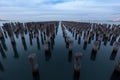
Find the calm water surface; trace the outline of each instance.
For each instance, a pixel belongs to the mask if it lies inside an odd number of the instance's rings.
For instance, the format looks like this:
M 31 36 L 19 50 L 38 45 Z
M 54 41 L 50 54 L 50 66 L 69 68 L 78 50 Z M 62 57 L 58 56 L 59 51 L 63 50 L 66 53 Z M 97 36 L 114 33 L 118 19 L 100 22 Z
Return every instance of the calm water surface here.
M 120 48 L 114 60 L 111 60 L 110 57 L 111 54 L 113 49 L 113 46 L 110 46 L 110 42 L 107 42 L 107 45 L 103 45 L 105 44 L 102 42 L 99 50 L 94 58 L 95 59 L 91 58 L 91 51 L 93 47 L 95 39 L 94 41 L 93 39 L 89 45 L 88 43 L 86 49 L 83 48 L 84 44 L 84 42 L 82 38 L 80 44 L 78 44 L 78 40 L 75 40 L 75 36 L 74 38 L 71 33 L 67 31 L 67 32 L 70 37 L 74 42 L 73 50 L 73 54 L 70 56 L 64 40 L 61 27 L 61 25 L 59 22 L 59 26 L 58 31 L 55 37 L 55 41 L 53 49 L 51 49 L 51 54 L 47 55 L 45 55 L 44 50 L 44 48 L 41 42 L 41 37 L 39 32 L 39 39 L 33 38 L 32 41 L 32 46 L 30 43 L 29 35 L 27 34 L 25 34 L 25 43 L 22 43 L 22 41 L 21 37 L 17 38 L 15 36 L 16 46 L 12 46 L 9 38 L 10 37 L 6 38 L 4 45 L 5 44 L 7 48 L 5 49 L 4 50 L 5 53 L 0 53 L 0 80 L 33 80 L 33 77 L 31 68 L 31 64 L 29 63 L 28 56 L 33 53 L 36 53 L 37 57 L 37 61 L 39 66 L 39 80 L 73 80 L 74 64 L 74 57 L 75 53 L 80 51 L 83 55 L 83 57 L 81 62 L 80 79 L 78 80 L 110 80 L 113 72 L 115 68 L 117 62 L 120 56 Z M 27 49 L 23 47 L 26 43 Z M 40 46 L 37 45 L 39 44 Z

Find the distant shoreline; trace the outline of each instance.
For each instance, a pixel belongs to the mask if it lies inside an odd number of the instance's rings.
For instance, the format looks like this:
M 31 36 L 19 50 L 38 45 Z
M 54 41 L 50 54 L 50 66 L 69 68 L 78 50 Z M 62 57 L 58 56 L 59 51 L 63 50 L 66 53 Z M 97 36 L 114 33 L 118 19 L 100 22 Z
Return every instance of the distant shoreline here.
M 120 22 L 120 21 L 108 20 L 106 21 L 113 22 Z
M 10 21 L 8 20 L 0 20 L 1 21 Z
M 120 20 L 108 20 L 106 21 L 115 22 L 120 22 Z

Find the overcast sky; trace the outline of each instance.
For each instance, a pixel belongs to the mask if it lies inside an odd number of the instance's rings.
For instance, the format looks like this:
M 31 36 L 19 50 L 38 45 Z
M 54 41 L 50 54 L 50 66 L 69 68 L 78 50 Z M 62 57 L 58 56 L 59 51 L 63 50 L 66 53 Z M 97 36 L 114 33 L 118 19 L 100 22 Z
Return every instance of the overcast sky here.
M 120 0 L 0 0 L 0 18 L 4 19 L 13 20 L 108 20 L 115 19 L 120 17 Z

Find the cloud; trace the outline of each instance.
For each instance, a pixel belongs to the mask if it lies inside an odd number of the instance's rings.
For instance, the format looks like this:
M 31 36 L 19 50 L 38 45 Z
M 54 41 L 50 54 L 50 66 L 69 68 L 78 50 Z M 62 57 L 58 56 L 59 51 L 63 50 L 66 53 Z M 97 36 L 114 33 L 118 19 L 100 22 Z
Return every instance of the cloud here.
M 13 19 L 26 19 L 39 18 L 37 19 L 43 18 L 56 19 L 60 19 L 60 20 L 65 18 L 66 19 L 73 19 L 73 18 L 78 20 L 78 19 L 82 18 L 83 19 L 109 19 L 117 17 L 119 17 L 120 15 L 116 13 L 120 13 L 120 1 L 116 0 L 117 1 L 109 0 L 105 0 L 107 1 L 101 0 L 83 0 L 29 0 L 28 2 L 24 0 L 0 0 L 0 16 L 4 17 L 2 18 Z M 118 15 L 115 15 L 116 14 Z

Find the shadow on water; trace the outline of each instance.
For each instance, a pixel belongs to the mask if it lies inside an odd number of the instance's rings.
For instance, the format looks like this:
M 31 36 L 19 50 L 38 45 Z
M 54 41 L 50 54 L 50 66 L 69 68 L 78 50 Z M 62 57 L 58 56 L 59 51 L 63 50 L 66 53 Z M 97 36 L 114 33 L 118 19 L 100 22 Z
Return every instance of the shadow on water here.
M 29 61 L 31 65 L 32 69 L 33 80 L 40 80 L 39 72 L 38 61 L 37 63 L 37 58 L 35 53 L 31 54 L 28 56 Z

